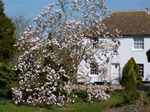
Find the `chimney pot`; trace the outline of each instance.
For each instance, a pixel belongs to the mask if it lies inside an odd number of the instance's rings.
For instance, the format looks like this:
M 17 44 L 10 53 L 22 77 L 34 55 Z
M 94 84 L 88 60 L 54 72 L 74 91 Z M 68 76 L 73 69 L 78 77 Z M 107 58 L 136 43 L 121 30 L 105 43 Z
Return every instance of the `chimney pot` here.
M 149 15 L 149 8 L 145 8 L 146 11 Z

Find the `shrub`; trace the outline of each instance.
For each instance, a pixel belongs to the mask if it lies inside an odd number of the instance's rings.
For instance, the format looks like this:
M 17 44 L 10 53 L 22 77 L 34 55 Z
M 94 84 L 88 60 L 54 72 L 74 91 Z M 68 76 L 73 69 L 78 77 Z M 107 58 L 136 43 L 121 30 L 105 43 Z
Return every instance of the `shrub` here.
M 149 63 L 150 61 L 150 51 L 149 49 L 146 53 L 148 61 Z
M 131 103 L 129 104 L 136 103 L 134 102 L 140 98 L 140 94 L 136 87 L 133 83 L 129 82 L 131 83 L 129 83 L 125 86 L 123 94 L 123 98 L 125 103 Z
M 133 85 L 137 86 L 138 85 L 142 85 L 142 78 L 139 67 L 138 66 L 133 58 L 132 58 L 129 60 L 128 61 L 125 65 L 123 69 L 122 76 L 122 78 L 121 82 L 122 86 L 127 86 L 125 85 L 131 82 Z
M 150 96 L 150 90 L 149 88 L 147 95 L 148 96 Z
M 134 73 L 137 81 L 137 85 L 142 85 L 143 84 L 142 79 L 142 78 L 139 67 L 136 63 L 134 59 L 135 58 L 131 58 L 131 59 L 133 63 L 134 67 L 133 70 L 134 68 Z
M 16 86 L 16 83 L 15 82 L 17 81 L 17 77 L 15 73 L 15 72 L 12 71 L 10 67 L 9 69 L 9 66 L 5 65 L 4 63 L 0 63 L 0 97 L 5 97 L 9 99 L 11 99 L 12 98 L 11 89 L 12 86 Z
M 81 101 L 87 102 L 87 100 L 88 94 L 86 90 L 78 90 L 80 91 L 76 91 L 75 93 L 78 97 L 79 98 L 83 100 Z
M 123 69 L 123 73 L 122 73 L 123 75 L 121 83 L 123 87 L 124 86 L 125 87 L 124 90 L 123 94 L 124 102 L 127 103 L 135 103 L 136 100 L 139 99 L 140 95 L 139 91 L 137 89 L 137 85 L 142 85 L 142 75 L 141 77 L 139 66 L 138 66 L 133 58 L 131 58 L 125 65 Z

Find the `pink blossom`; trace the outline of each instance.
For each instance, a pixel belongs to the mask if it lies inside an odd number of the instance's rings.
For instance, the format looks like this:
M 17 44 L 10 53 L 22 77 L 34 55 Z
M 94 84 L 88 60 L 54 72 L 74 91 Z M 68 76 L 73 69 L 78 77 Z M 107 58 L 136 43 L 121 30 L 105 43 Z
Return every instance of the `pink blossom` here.
M 43 7 L 49 11 L 44 11 L 33 20 L 37 22 L 36 23 L 35 27 L 29 26 L 25 31 L 22 38 L 18 40 L 17 45 L 19 50 L 24 50 L 22 55 L 20 55 L 18 61 L 18 65 L 13 68 L 15 70 L 19 69 L 21 72 L 19 76 L 20 80 L 19 85 L 20 83 L 20 88 L 12 88 L 12 91 L 15 97 L 14 96 L 13 100 L 16 104 L 20 102 L 25 102 L 30 103 L 34 105 L 34 102 L 41 104 L 46 103 L 50 105 L 55 104 L 59 106 L 63 106 L 65 101 L 65 100 L 75 102 L 71 98 L 72 94 L 72 90 L 71 83 L 73 78 L 76 73 L 77 68 L 81 61 L 72 59 L 76 56 L 81 59 L 85 59 L 84 55 L 86 54 L 89 62 L 90 62 L 93 55 L 93 60 L 97 63 L 100 59 L 99 70 L 105 72 L 103 67 L 105 64 L 105 59 L 101 59 L 101 57 L 104 57 L 104 54 L 109 53 L 113 56 L 112 52 L 118 49 L 119 45 L 118 40 L 114 38 L 116 37 L 120 38 L 119 31 L 116 30 L 116 35 L 113 34 L 111 35 L 114 39 L 114 41 L 108 42 L 102 42 L 102 44 L 98 45 L 99 49 L 95 49 L 94 47 L 91 47 L 90 43 L 84 43 L 86 40 L 86 36 L 92 37 L 93 35 L 98 36 L 107 28 L 104 24 L 101 24 L 101 19 L 99 19 L 101 11 L 96 9 L 100 9 L 103 8 L 104 12 L 108 12 L 108 9 L 106 8 L 103 0 L 97 2 L 90 0 L 85 0 L 85 2 L 73 0 L 73 5 L 70 6 L 73 9 L 70 12 L 76 13 L 72 7 L 76 8 L 76 11 L 82 13 L 83 15 L 81 18 L 73 20 L 69 20 L 65 14 L 64 10 L 60 9 L 56 10 L 53 10 L 54 2 L 48 6 Z M 85 83 L 86 89 L 88 93 L 88 101 L 94 101 L 97 99 L 101 101 L 107 100 L 110 96 L 100 89 L 95 85 L 91 84 L 91 78 L 87 75 L 89 75 L 89 71 L 82 71 L 85 75 L 84 80 L 85 78 Z M 47 77 L 48 82 L 42 83 L 37 83 L 37 81 L 40 77 L 40 73 L 47 74 L 46 79 Z M 64 90 L 69 97 L 62 95 L 57 96 L 52 93 L 58 90 Z M 48 28 L 51 33 L 56 35 L 51 39 L 47 39 L 49 34 L 43 34 Z M 52 65 L 48 64 L 43 67 L 44 58 L 47 58 L 53 61 Z M 89 23 L 89 20 L 98 30 L 93 32 L 91 28 L 88 28 L 89 26 L 85 23 Z M 55 15 L 59 15 L 57 14 L 62 14 L 62 19 L 58 21 Z M 68 82 L 62 81 L 62 75 L 68 79 Z M 52 49 L 52 45 L 58 48 L 58 52 Z M 26 94 L 29 93 L 28 98 L 29 99 L 23 100 Z M 58 66 L 57 69 L 52 68 L 53 64 Z M 88 31 L 93 33 L 84 32 L 85 29 L 88 29 Z M 59 81 L 63 83 L 62 87 L 60 87 Z M 62 63 L 65 61 L 64 58 L 68 58 L 66 63 Z M 35 94 L 30 94 L 33 90 Z M 106 38 L 108 33 L 103 36 Z M 32 88 L 36 85 L 39 87 Z M 37 98 L 34 98 L 35 95 L 37 95 Z M 67 51 L 66 55 L 64 50 Z M 85 9 L 89 7 L 89 10 Z M 86 64 L 84 67 L 88 67 Z M 74 95 L 75 98 L 78 97 Z M 98 10 L 96 12 L 93 11 Z

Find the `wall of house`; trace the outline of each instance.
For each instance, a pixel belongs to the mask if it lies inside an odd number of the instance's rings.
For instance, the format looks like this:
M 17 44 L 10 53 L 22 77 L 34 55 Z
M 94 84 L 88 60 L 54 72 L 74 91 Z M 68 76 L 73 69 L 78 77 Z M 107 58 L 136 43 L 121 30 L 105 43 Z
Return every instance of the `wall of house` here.
M 107 81 L 110 82 L 113 78 L 111 71 L 111 67 L 112 63 L 119 63 L 120 65 L 120 75 L 119 77 L 121 80 L 122 76 L 122 71 L 124 66 L 131 57 L 133 57 L 135 60 L 137 64 L 144 64 L 144 74 L 143 81 L 146 81 L 148 79 L 149 82 L 150 80 L 150 63 L 148 63 L 146 53 L 148 49 L 149 51 L 150 47 L 150 36 L 144 36 L 144 50 L 134 50 L 134 43 L 133 36 L 122 36 L 124 37 L 120 39 L 121 43 L 121 45 L 119 49 L 117 50 L 119 51 L 118 55 L 114 55 L 114 58 L 109 58 L 109 63 L 106 65 L 108 69 Z M 84 60 L 83 59 L 79 66 L 78 73 L 79 74 L 81 74 L 83 76 L 88 73 L 90 73 L 90 65 Z M 99 75 L 93 75 L 89 74 L 89 78 L 90 77 L 92 78 L 91 82 L 103 82 L 104 78 L 99 72 Z M 84 80 L 77 80 L 78 82 L 82 82 Z M 98 40 L 102 40 L 104 38 L 101 38 Z M 85 44 L 87 41 L 86 39 Z
M 99 73 L 97 74 L 99 75 L 91 75 L 90 72 L 90 65 L 88 61 L 87 62 L 83 59 L 79 65 L 78 68 L 77 74 L 81 75 L 80 76 L 80 77 L 78 75 L 77 82 L 82 82 L 85 80 L 80 78 L 82 77 L 84 77 L 88 72 L 89 74 L 87 75 L 91 78 L 91 82 L 103 82 L 103 81 L 105 77 L 105 81 L 106 80 L 109 82 L 111 78 L 111 76 L 109 72 L 108 75 L 104 77 L 105 76 Z M 108 73 L 110 70 L 109 69 L 111 68 L 107 66 L 110 66 L 110 63 L 108 63 L 104 66 L 108 69 Z M 85 39 L 84 45 L 85 44 L 89 41 L 90 41 L 88 37 L 86 41 Z M 101 62 L 95 55 L 95 57 L 98 61 L 98 63 L 102 63 Z M 105 39 L 103 38 L 99 38 L 99 41 Z
M 104 78 L 99 72 L 98 75 L 91 75 L 90 72 L 90 64 L 88 63 L 91 63 L 87 61 L 87 62 L 83 59 L 79 65 L 78 68 L 77 74 L 79 74 L 79 76 L 77 78 L 77 82 L 83 82 L 84 80 L 84 79 L 80 77 L 85 77 L 87 74 L 91 79 L 91 81 L 92 83 L 97 82 L 103 82 L 103 78 Z M 100 64 L 100 59 L 99 62 Z
M 147 62 L 147 58 L 146 53 L 148 49 L 149 51 L 150 47 L 150 36 L 144 36 L 144 50 L 135 50 L 134 47 L 134 43 L 133 36 L 124 36 L 122 37 L 124 38 L 120 39 L 121 43 L 121 47 L 119 49 L 119 54 L 118 56 L 119 60 L 118 60 L 120 63 L 120 70 L 121 68 L 120 75 L 122 72 L 122 70 L 124 66 L 131 57 L 133 57 L 135 60 L 137 64 L 144 64 L 144 74 L 143 81 L 146 81 L 146 79 L 148 76 L 149 74 L 150 76 L 150 63 Z M 150 82 L 150 78 L 149 76 L 149 80 Z

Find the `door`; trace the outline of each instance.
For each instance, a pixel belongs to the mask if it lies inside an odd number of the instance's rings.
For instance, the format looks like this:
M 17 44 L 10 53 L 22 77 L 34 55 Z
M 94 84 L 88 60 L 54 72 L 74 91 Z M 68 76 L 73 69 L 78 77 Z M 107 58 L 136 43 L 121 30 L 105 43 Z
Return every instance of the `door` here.
M 111 79 L 113 85 L 119 85 L 120 83 L 119 79 L 120 79 L 119 75 L 120 65 L 119 63 L 113 63 L 111 66 L 111 75 L 112 79 L 111 77 L 112 81 Z

